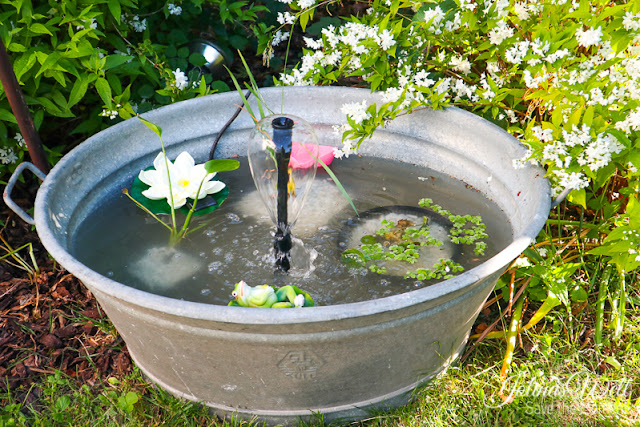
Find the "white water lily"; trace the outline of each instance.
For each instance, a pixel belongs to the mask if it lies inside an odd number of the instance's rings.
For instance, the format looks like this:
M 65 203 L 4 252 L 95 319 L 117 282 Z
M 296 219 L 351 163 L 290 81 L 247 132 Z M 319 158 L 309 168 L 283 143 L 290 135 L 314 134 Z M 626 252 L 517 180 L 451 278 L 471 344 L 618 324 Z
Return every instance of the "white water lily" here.
M 153 161 L 154 169 L 139 172 L 139 180 L 151 187 L 141 194 L 151 200 L 167 199 L 167 203 L 171 206 L 173 198 L 173 208 L 178 209 L 186 204 L 187 199 L 201 199 L 210 194 L 216 193 L 224 189 L 226 185 L 220 181 L 210 181 L 217 173 L 207 173 L 204 164 L 196 165 L 194 159 L 186 152 L 182 152 L 172 164 L 161 151 Z

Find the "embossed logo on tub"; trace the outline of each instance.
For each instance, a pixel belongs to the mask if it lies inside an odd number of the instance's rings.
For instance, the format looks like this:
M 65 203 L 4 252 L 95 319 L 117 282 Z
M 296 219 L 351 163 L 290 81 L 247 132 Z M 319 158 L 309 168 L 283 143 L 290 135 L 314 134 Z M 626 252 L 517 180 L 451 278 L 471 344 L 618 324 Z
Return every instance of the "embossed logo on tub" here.
M 296 379 L 305 380 L 314 378 L 318 369 L 326 363 L 317 355 L 310 351 L 291 351 L 277 364 L 278 368 L 283 371 L 286 375 Z

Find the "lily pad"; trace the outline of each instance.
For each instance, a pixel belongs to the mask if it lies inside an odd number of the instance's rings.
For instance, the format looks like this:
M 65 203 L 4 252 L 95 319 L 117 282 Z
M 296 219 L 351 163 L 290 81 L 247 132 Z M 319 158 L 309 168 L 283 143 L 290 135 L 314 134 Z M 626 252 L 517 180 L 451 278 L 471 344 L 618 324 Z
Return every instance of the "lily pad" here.
M 155 215 L 171 214 L 171 210 L 170 206 L 165 199 L 157 200 L 150 200 L 141 193 L 151 187 L 142 182 L 136 174 L 130 192 L 131 197 L 142 205 Z M 198 216 L 207 214 L 219 208 L 229 195 L 229 189 L 226 187 L 220 191 L 197 201 L 196 207 L 196 211 L 194 211 L 193 216 Z M 187 203 L 176 211 L 181 212 L 187 216 L 190 209 L 187 204 L 192 205 L 195 201 L 192 199 L 187 199 Z M 207 206 L 202 209 L 198 209 L 198 206 Z M 153 166 L 144 170 L 153 170 Z M 219 180 L 216 176 L 213 180 Z

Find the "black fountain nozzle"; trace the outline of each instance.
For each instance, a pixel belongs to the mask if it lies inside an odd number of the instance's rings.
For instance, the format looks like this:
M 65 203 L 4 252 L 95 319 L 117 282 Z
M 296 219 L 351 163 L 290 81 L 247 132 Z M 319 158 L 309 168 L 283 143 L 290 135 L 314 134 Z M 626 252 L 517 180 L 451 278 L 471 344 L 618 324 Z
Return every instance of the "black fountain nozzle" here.
M 292 119 L 285 117 L 278 117 L 272 120 L 273 134 L 273 139 L 275 146 L 275 157 L 278 171 L 277 182 L 277 228 L 274 241 L 274 247 L 276 254 L 276 269 L 285 272 L 290 269 L 290 252 L 292 245 L 290 232 L 288 224 L 288 196 L 289 174 L 289 164 L 292 148 L 292 134 L 294 123 Z

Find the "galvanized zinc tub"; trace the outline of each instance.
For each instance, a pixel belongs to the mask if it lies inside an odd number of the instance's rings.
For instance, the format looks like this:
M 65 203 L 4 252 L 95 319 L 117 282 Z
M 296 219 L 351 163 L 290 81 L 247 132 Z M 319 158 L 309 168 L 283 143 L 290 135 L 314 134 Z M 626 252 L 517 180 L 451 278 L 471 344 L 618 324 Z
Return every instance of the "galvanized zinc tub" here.
M 364 418 L 371 408 L 385 409 L 406 403 L 412 390 L 444 369 L 461 351 L 482 305 L 507 265 L 531 243 L 543 226 L 550 209 L 550 190 L 542 169 L 530 166 L 515 170 L 511 160 L 522 157 L 525 149 L 512 137 L 494 125 L 470 113 L 452 108 L 443 111 L 421 110 L 395 120 L 362 146 L 362 153 L 422 165 L 449 174 L 479 189 L 508 215 L 514 238 L 509 245 L 486 262 L 452 279 L 407 293 L 359 303 L 286 310 L 268 310 L 210 305 L 171 299 L 138 290 L 100 275 L 75 259 L 68 250 L 78 225 L 107 198 L 113 197 L 129 184 L 136 173 L 151 163 L 158 150 L 158 140 L 137 119 L 126 121 L 97 134 L 65 156 L 49 174 L 37 194 L 34 220 L 41 240 L 51 255 L 92 291 L 124 339 L 135 362 L 150 379 L 173 394 L 208 405 L 219 413 L 262 418 L 272 423 L 294 421 L 321 413 L 326 420 Z M 213 137 L 233 113 L 241 99 L 233 92 L 181 102 L 145 114 L 146 119 L 163 126 L 163 135 L 170 158 L 186 149 L 199 161 L 205 161 Z M 343 103 L 380 100 L 366 90 L 331 87 L 285 88 L 284 93 L 284 112 L 295 113 L 314 125 L 323 144 L 340 146 L 340 138 L 331 127 L 346 121 L 340 110 Z M 217 149 L 222 158 L 246 152 L 246 139 L 254 123 L 244 112 L 232 125 Z M 269 104 L 280 106 L 282 89 L 264 89 L 263 93 Z

